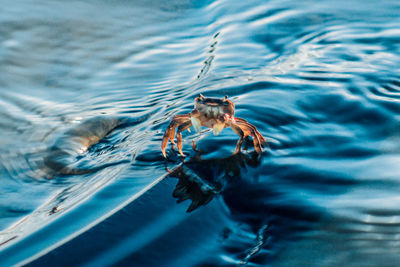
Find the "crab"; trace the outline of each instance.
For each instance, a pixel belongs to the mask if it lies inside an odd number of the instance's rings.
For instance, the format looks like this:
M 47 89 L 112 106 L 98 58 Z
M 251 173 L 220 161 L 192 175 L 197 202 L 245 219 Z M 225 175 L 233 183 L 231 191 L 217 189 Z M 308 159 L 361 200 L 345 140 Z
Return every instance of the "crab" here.
M 172 145 L 176 143 L 174 142 L 175 132 L 175 128 L 177 128 L 176 138 L 177 142 L 176 144 L 180 155 L 185 156 L 182 150 L 182 132 L 186 130 L 190 132 L 190 128 L 192 125 L 196 132 L 200 132 L 202 126 L 213 129 L 214 135 L 218 135 L 224 128 L 231 127 L 234 132 L 239 135 L 239 137 L 234 154 L 236 154 L 241 151 L 241 148 L 244 138 L 250 136 L 252 137 L 255 150 L 259 155 L 262 152 L 263 146 L 266 142 L 264 137 L 260 133 L 255 126 L 251 124 L 242 118 L 234 117 L 235 107 L 234 103 L 229 100 L 227 96 L 221 99 L 217 98 L 208 98 L 200 94 L 195 100 L 194 109 L 189 113 L 174 116 L 171 121 L 164 134 L 161 146 L 161 150 L 164 157 L 166 158 L 166 154 L 165 150 L 169 139 Z M 193 142 L 193 147 L 195 150 L 195 145 Z

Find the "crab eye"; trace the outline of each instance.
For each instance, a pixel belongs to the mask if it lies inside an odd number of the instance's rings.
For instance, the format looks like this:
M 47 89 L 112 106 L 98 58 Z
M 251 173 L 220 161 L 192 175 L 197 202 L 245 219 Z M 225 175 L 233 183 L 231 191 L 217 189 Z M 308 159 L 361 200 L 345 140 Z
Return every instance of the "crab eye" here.
M 224 103 L 222 104 L 226 106 L 229 105 L 229 101 L 227 100 L 228 96 L 226 94 L 222 101 Z

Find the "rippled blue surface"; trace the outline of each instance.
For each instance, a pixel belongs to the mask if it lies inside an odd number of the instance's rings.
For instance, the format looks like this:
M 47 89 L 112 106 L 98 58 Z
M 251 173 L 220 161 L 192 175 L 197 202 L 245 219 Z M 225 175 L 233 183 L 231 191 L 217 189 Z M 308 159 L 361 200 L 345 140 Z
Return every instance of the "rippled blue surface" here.
M 396 266 L 400 259 L 400 73 L 400 5 L 398 1 L 184 1 L 19 1 L 1 1 L 0 30 L 0 265 L 59 266 L 229 266 L 245 264 L 253 266 Z M 236 105 L 236 115 L 250 121 L 267 138 L 268 146 L 260 157 L 253 153 L 252 143 L 242 154 L 232 156 L 238 136 L 227 128 L 217 138 L 207 129 L 200 134 L 184 133 L 184 161 L 168 146 L 168 161 L 161 156 L 160 146 L 163 133 L 173 115 L 188 113 L 193 109 L 193 99 L 200 93 L 212 97 L 229 96 Z M 84 146 L 78 137 L 92 134 L 98 136 Z M 190 147 L 193 139 L 203 152 L 201 157 Z M 78 173 L 69 170 L 86 170 Z

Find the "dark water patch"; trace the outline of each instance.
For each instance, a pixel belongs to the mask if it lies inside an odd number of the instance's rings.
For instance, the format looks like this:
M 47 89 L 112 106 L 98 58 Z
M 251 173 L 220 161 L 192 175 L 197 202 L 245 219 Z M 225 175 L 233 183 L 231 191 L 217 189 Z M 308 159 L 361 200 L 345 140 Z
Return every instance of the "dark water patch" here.
M 367 126 L 370 125 L 384 125 L 390 122 L 389 114 L 382 110 L 375 107 L 366 106 L 364 101 L 360 100 L 352 100 L 346 99 L 344 95 L 334 94 L 323 94 L 312 97 L 314 101 L 306 101 L 308 102 L 300 105 L 308 114 L 323 113 L 328 116 L 329 120 L 343 124 L 346 123 L 354 123 Z

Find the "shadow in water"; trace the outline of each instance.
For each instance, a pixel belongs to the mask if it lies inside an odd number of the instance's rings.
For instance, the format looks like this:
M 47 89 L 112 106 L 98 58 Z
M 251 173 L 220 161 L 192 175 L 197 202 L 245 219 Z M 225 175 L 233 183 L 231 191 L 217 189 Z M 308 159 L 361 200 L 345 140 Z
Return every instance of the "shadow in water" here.
M 228 211 L 229 217 L 235 224 L 224 227 L 224 239 L 222 243 L 225 250 L 238 264 L 246 264 L 250 262 L 263 264 L 277 259 L 280 251 L 285 251 L 281 245 L 296 240 L 314 224 L 321 219 L 321 212 L 304 200 L 294 201 L 276 186 L 264 182 L 260 183 L 256 178 L 260 173 L 265 180 L 268 175 L 265 168 L 261 168 L 261 156 L 256 153 L 247 154 L 239 153 L 226 158 L 202 160 L 199 156 L 190 159 L 169 172 L 168 177 L 179 179 L 172 194 L 179 204 L 187 199 L 191 202 L 186 212 L 190 213 L 202 206 L 209 204 L 214 198 L 218 198 Z M 248 239 L 243 236 L 253 236 Z
M 200 156 L 194 157 L 169 172 L 169 177 L 178 178 L 178 182 L 173 192 L 173 197 L 177 199 L 178 203 L 190 199 L 191 203 L 186 212 L 191 212 L 201 206 L 209 203 L 215 196 L 223 191 L 225 187 L 231 180 L 240 179 L 242 171 L 248 167 L 257 167 L 261 162 L 261 157 L 256 153 L 249 154 L 237 153 L 226 158 L 218 159 L 210 159 L 202 160 Z

